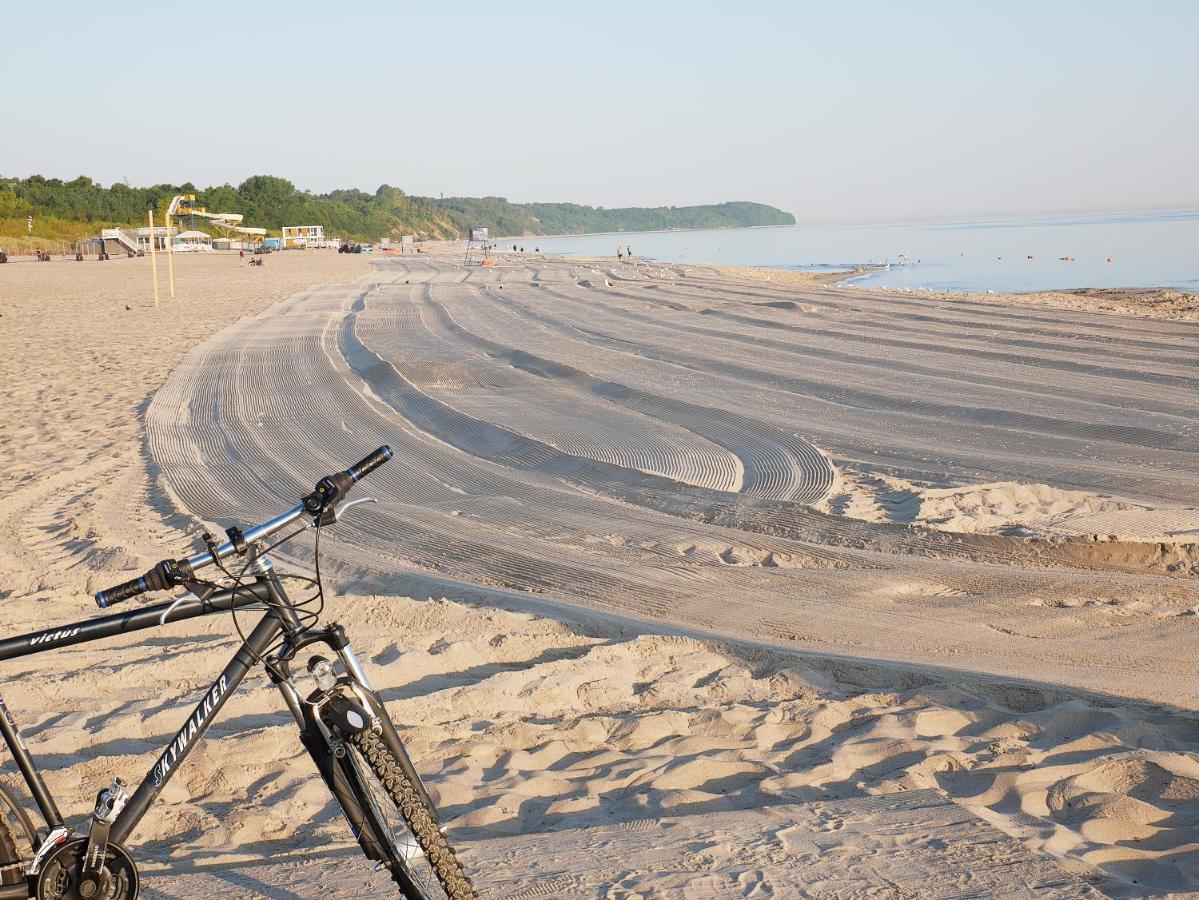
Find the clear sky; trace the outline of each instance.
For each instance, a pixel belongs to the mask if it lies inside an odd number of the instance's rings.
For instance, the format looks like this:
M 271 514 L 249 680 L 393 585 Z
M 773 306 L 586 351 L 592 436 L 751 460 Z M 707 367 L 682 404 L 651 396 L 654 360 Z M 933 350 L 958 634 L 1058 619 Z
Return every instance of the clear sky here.
M 90 176 L 101 182 L 235 184 L 253 173 L 278 174 L 313 192 L 390 183 L 416 194 L 500 195 L 516 201 L 567 200 L 605 206 L 694 204 L 740 199 L 773 203 L 808 221 L 851 221 L 1063 211 L 1199 206 L 1199 3 L 1194 0 L 1041 0 L 856 2 L 623 2 L 402 3 L 395 0 L 235 2 L 7 3 L 0 18 L 0 175 Z

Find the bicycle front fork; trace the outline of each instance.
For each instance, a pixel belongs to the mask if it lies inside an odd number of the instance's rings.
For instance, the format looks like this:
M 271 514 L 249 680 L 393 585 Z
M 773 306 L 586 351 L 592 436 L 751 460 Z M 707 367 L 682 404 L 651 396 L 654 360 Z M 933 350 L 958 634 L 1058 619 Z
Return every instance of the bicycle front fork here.
M 306 746 L 320 770 L 325 774 L 325 764 L 317 755 L 336 754 L 339 741 L 320 717 L 322 702 L 339 688 L 353 695 L 346 698 L 361 703 L 369 717 L 372 727 L 377 727 L 384 742 L 409 780 L 417 789 L 433 820 L 439 823 L 438 812 L 411 760 L 381 698 L 372 688 L 368 678 L 342 627 L 336 623 L 325 628 L 302 635 L 288 654 L 293 657 L 303 648 L 318 643 L 328 646 L 337 656 L 344 674 L 340 677 L 328 667 L 328 661 L 316 655 L 309 662 L 308 669 L 314 680 L 315 691 L 305 699 L 301 695 L 287 666 L 270 667 L 270 674 L 301 731 Z M 327 681 L 331 675 L 333 683 Z

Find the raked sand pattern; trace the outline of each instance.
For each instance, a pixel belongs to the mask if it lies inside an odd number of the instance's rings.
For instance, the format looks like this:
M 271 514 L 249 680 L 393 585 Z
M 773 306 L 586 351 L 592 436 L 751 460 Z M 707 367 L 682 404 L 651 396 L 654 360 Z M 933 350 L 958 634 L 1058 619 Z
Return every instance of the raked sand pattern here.
M 1177 677 L 1194 637 L 1196 544 L 1109 540 L 1120 514 L 1111 510 L 1104 535 L 1045 539 L 861 522 L 825 512 L 852 474 L 870 468 L 909 481 L 953 473 L 962 483 L 1011 481 L 1009 495 L 1041 481 L 1084 498 L 1103 493 L 1134 497 L 1184 536 L 1199 527 L 1199 362 L 1193 354 L 1199 327 L 921 301 L 828 288 L 789 291 L 718 278 L 702 269 L 545 263 L 469 271 L 442 260 L 388 260 L 353 286 L 324 288 L 291 298 L 260 318 L 244 320 L 192 353 L 153 400 L 147 415 L 150 452 L 183 507 L 213 521 L 281 508 L 309 478 L 360 450 L 388 442 L 397 458 L 371 482 L 382 503 L 364 513 L 353 538 L 328 547 L 330 563 L 365 589 L 482 600 L 508 592 L 551 607 L 575 606 L 673 628 L 852 656 L 969 669 L 1195 706 L 1196 680 Z
M 1193 327 L 1049 308 L 726 279 L 703 267 L 614 266 L 511 259 L 501 270 L 464 272 L 451 254 L 382 262 L 353 284 L 296 291 L 298 285 L 358 276 L 362 261 L 289 253 L 253 273 L 226 259 L 181 261 L 179 306 L 140 307 L 146 261 L 114 261 L 110 268 L 19 264 L 0 272 L 0 365 L 10 366 L 1 472 L 12 487 L 0 501 L 0 590 L 9 634 L 91 614 L 86 594 L 183 547 L 200 519 L 243 523 L 275 510 L 314 478 L 384 441 L 399 452 L 368 486 L 381 499 L 326 545 L 334 614 L 352 633 L 427 779 L 439 790 L 451 834 L 488 897 L 989 896 L 1192 895 L 1199 889 L 1199 723 L 1196 713 L 1194 514 Z M 363 864 L 265 678 L 251 678 L 135 837 L 146 844 L 146 897 L 387 897 L 386 884 Z M 81 816 L 112 773 L 138 779 L 237 642 L 229 620 L 217 617 L 108 643 L 100 655 L 80 647 L 4 665 L 4 695 L 70 815 Z M 1071 525 L 1101 515 L 1103 530 Z

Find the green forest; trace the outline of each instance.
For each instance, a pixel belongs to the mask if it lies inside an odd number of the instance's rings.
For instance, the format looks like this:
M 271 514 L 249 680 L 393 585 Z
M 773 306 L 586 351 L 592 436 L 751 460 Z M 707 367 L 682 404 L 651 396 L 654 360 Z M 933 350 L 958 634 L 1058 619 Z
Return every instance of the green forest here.
M 35 234 L 56 240 L 73 240 L 94 235 L 102 227 L 145 224 L 147 210 L 154 209 L 160 219 L 175 194 L 196 194 L 197 202 L 211 211 L 244 214 L 244 223 L 277 233 L 283 225 L 323 225 L 328 235 L 365 241 L 410 234 L 426 239 L 463 238 L 470 226 L 487 226 L 494 236 L 513 236 L 795 224 L 794 216 L 770 206 L 745 201 L 702 206 L 606 209 L 567 203 L 516 204 L 499 197 L 435 199 L 409 195 L 397 187 L 382 185 L 373 194 L 355 189 L 341 189 L 322 194 L 309 193 L 280 177 L 255 175 L 238 185 L 198 188 L 191 184 L 132 187 L 121 182 L 105 187 L 84 176 L 68 181 L 37 176 L 21 179 L 0 177 L 0 236 L 26 236 L 28 216 L 35 217 Z

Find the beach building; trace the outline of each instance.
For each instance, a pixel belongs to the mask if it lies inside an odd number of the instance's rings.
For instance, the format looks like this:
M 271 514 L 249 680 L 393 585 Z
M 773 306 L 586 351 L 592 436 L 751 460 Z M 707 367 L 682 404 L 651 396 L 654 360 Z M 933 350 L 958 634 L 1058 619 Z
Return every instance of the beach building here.
M 213 248 L 213 242 L 211 236 L 201 231 L 195 230 L 188 230 L 175 235 L 172 249 L 176 252 L 211 252 Z
M 146 253 L 150 252 L 151 236 L 156 250 L 163 251 L 167 249 L 168 236 L 176 233 L 175 229 L 162 226 L 156 226 L 152 229 L 145 225 L 137 229 L 136 233 L 138 246 L 141 251 Z
M 151 229 L 145 226 L 137 229 L 105 228 L 98 239 L 108 252 L 125 253 L 144 253 L 150 251 Z M 153 238 L 155 249 L 165 251 L 167 247 L 168 235 L 176 235 L 175 228 L 168 229 L 157 225 L 153 230 Z
M 304 226 L 282 226 L 282 242 L 284 248 L 295 248 L 323 246 L 325 242 L 325 236 L 323 226 L 317 225 L 308 225 Z

